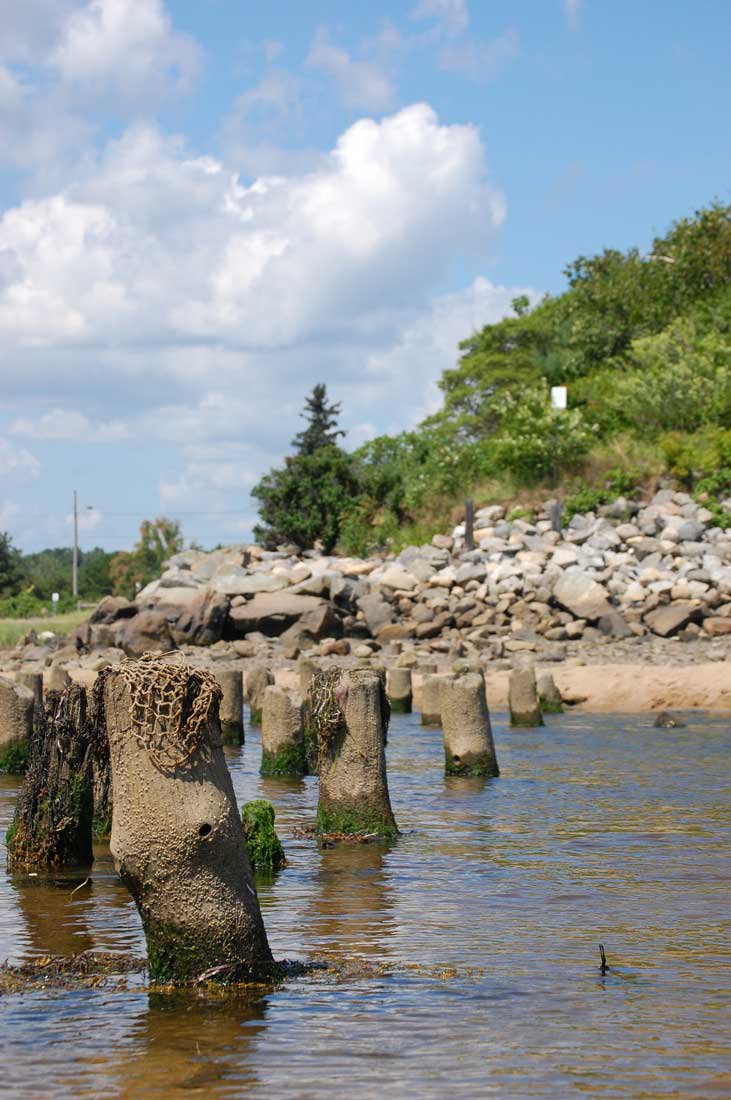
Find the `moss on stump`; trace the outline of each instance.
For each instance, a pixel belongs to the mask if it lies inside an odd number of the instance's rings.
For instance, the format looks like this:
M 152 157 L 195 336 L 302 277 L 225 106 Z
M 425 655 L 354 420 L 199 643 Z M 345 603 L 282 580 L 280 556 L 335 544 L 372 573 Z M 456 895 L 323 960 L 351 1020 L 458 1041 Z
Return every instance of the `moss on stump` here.
M 241 816 L 249 858 L 253 868 L 260 872 L 273 872 L 278 870 L 286 863 L 284 850 L 274 828 L 275 812 L 270 802 L 262 799 L 248 801 L 242 808 Z

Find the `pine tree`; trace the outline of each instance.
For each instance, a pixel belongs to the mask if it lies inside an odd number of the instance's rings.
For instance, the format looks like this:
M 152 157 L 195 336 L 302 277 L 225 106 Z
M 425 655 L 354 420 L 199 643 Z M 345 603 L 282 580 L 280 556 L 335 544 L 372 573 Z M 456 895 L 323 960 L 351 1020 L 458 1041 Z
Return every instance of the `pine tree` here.
M 254 528 L 256 539 L 271 549 L 282 543 L 291 542 L 304 550 L 319 541 L 328 553 L 336 544 L 339 536 L 341 516 L 359 490 L 352 457 L 337 445 L 337 439 L 346 433 L 336 428 L 340 404 L 328 404 L 326 386 L 318 383 L 307 398 L 302 416 L 308 423 L 292 442 L 297 449 L 297 454 L 285 458 L 284 467 L 270 470 L 251 491 L 260 504 L 259 510 L 262 523 Z
M 328 406 L 326 385 L 321 383 L 314 386 L 312 393 L 305 400 L 305 410 L 299 415 L 308 421 L 307 427 L 296 435 L 291 444 L 297 448 L 299 454 L 310 455 L 323 446 L 337 445 L 337 438 L 346 435 L 344 431 L 336 429 L 337 419 L 341 410 L 340 402 Z

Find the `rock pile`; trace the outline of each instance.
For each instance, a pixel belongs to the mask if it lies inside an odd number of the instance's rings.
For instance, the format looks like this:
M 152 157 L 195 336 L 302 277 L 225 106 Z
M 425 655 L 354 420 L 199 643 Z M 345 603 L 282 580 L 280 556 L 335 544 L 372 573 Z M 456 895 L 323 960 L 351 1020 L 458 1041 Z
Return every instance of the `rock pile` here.
M 208 553 L 189 549 L 172 557 L 161 577 L 141 591 L 135 601 L 106 597 L 78 632 L 79 647 L 112 647 L 134 657 L 145 651 L 207 646 L 212 655 L 253 656 L 268 641 L 287 659 L 306 651 L 325 656 L 353 655 L 362 658 L 393 642 L 413 643 L 436 653 L 516 660 L 522 652 L 543 660 L 559 660 L 579 642 L 645 638 L 715 639 L 731 633 L 731 533 L 712 526 L 713 515 L 687 495 L 666 488 L 642 504 L 621 498 L 595 512 L 574 516 L 561 532 L 553 529 L 550 500 L 533 521 L 507 517 L 503 506 L 490 506 L 475 513 L 474 550 L 465 549 L 464 528 L 434 537 L 430 545 L 408 547 L 400 555 L 364 560 L 297 552 L 289 546 L 272 553 L 255 546 L 231 546 Z

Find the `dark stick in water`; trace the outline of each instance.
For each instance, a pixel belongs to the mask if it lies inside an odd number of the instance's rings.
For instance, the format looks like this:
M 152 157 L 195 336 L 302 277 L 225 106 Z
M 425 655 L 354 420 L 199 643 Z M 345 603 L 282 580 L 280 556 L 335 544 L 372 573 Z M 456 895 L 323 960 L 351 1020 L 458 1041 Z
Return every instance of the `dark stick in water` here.
M 608 965 L 603 944 L 600 943 L 599 946 L 601 961 L 600 971 L 603 976 L 608 969 Z

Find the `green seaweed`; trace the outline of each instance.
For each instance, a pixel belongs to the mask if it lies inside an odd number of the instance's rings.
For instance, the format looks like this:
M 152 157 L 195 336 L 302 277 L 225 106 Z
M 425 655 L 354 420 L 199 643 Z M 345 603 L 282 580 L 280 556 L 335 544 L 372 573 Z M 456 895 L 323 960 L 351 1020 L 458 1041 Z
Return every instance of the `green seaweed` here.
M 472 756 L 468 758 L 456 758 L 445 753 L 445 774 L 449 776 L 478 777 L 491 777 L 500 775 L 492 756 L 488 754 Z
M 278 752 L 273 753 L 263 750 L 260 770 L 262 775 L 306 775 L 308 771 L 307 751 L 304 743 L 284 745 Z
M 26 740 L 10 742 L 0 750 L 0 772 L 17 775 L 24 774 L 27 770 L 29 762 L 30 748 Z
M 389 698 L 391 713 L 400 713 L 404 714 L 412 712 L 412 701 L 411 697 L 407 697 L 403 698 Z
M 250 725 L 260 727 L 262 723 L 262 710 L 259 708 L 250 707 Z
M 263 799 L 256 799 L 248 802 L 242 807 L 241 816 L 249 857 L 253 868 L 258 871 L 270 872 L 275 871 L 282 867 L 286 861 L 283 848 L 274 828 L 275 814 L 271 803 Z
M 367 836 L 377 835 L 386 839 L 392 838 L 398 835 L 398 830 L 392 817 L 387 817 L 376 811 L 365 810 L 361 811 L 350 808 L 345 810 L 326 809 L 318 806 L 317 817 L 317 832 L 322 835 L 359 836 Z
M 247 981 L 277 980 L 281 975 L 281 968 L 272 959 L 252 962 L 237 959 L 237 946 L 234 942 L 216 944 L 216 956 L 228 961 L 211 968 L 212 946 L 208 935 L 201 936 L 179 926 L 146 921 L 144 927 L 147 945 L 149 974 L 152 981 L 163 984 L 188 983 L 205 977 L 209 980 L 225 983 Z
M 223 743 L 230 744 L 240 745 L 245 743 L 245 735 L 243 722 L 221 722 L 221 732 Z

